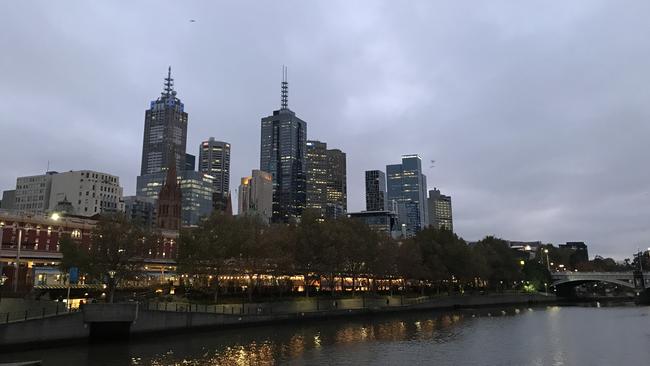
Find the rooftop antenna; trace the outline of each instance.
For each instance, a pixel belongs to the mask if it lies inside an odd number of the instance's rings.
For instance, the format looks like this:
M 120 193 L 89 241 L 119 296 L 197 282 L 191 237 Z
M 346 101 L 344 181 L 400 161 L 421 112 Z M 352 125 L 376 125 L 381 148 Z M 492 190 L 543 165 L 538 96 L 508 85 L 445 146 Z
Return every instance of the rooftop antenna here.
M 165 84 L 164 94 L 168 96 L 172 94 L 173 94 L 173 78 L 171 78 L 171 66 L 169 66 L 168 69 L 168 75 L 166 79 L 165 77 Z
M 47 160 L 47 168 L 46 173 L 50 171 L 50 162 L 51 161 Z
M 287 73 L 288 75 L 287 67 L 283 65 L 282 68 L 282 73 L 281 94 L 281 109 L 284 110 L 288 109 L 288 88 Z

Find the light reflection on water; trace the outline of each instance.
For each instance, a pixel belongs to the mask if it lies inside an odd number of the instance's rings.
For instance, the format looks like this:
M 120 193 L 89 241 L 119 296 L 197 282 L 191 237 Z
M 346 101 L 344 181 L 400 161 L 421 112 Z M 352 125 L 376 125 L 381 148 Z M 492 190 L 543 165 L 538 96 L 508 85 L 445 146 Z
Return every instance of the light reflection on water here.
M 613 363 L 624 365 L 645 365 L 650 358 L 650 321 L 648 307 L 587 308 L 581 307 L 549 307 L 536 309 L 520 308 L 469 310 L 449 312 L 424 312 L 395 314 L 370 318 L 353 318 L 318 321 L 300 324 L 286 324 L 159 337 L 133 341 L 129 344 L 82 345 L 0 356 L 0 362 L 41 358 L 45 365 L 152 365 L 157 366 L 180 365 L 270 365 L 281 364 L 304 365 L 413 364 L 464 365 L 609 365 Z

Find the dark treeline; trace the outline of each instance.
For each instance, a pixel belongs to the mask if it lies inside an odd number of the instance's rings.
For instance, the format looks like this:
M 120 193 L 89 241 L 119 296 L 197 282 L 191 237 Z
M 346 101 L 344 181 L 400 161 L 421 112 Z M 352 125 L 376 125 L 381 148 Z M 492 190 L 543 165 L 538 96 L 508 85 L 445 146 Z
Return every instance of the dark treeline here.
M 525 280 L 534 281 L 537 288 L 543 288 L 548 279 L 546 267 L 537 261 L 522 262 L 504 240 L 488 237 L 471 246 L 452 232 L 427 229 L 420 232 L 412 239 L 394 240 L 381 233 L 373 232 L 368 226 L 354 219 L 343 218 L 324 221 L 307 210 L 300 223 L 264 225 L 250 217 L 238 217 L 216 214 L 207 219 L 199 227 L 183 229 L 179 239 L 178 272 L 191 275 L 193 287 L 211 291 L 216 299 L 220 292 L 227 291 L 229 285 L 221 282 L 224 276 L 237 275 L 239 280 L 244 277 L 249 298 L 262 290 L 262 277 L 300 276 L 305 279 L 304 293 L 307 297 L 316 290 L 330 292 L 345 290 L 353 293 L 361 289 L 371 292 L 405 290 L 427 294 L 446 292 L 522 288 Z M 291 291 L 290 284 L 276 279 L 274 286 L 279 293 Z M 342 284 L 342 278 L 352 278 L 351 283 Z

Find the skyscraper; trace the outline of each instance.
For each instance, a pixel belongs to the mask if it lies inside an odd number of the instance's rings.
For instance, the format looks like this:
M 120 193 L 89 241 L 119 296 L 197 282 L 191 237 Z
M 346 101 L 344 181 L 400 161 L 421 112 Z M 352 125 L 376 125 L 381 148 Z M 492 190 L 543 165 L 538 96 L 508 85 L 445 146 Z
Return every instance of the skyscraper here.
M 199 171 L 213 177 L 214 192 L 213 197 L 213 206 L 216 210 L 223 211 L 226 205 L 229 192 L 230 172 L 230 153 L 231 149 L 229 143 L 220 141 L 216 141 L 214 137 L 210 137 L 209 140 L 202 142 L 199 148 Z
M 428 205 L 429 215 L 429 225 L 439 230 L 443 229 L 448 230 L 453 232 L 452 201 L 450 196 L 442 195 L 440 191 L 436 188 L 429 191 Z
M 242 177 L 239 189 L 239 197 L 238 201 L 239 205 L 238 214 L 245 216 L 256 216 L 261 219 L 264 223 L 270 223 L 272 213 L 273 191 L 272 177 L 269 173 L 258 170 L 253 170 L 251 177 Z
M 286 77 L 286 69 L 284 69 L 281 87 L 281 108 L 269 116 L 261 119 L 261 137 L 260 170 L 271 173 L 273 181 L 273 206 L 272 221 L 277 222 L 287 222 L 299 219 L 306 204 L 306 162 L 305 158 L 306 140 L 306 122 L 297 117 L 295 113 L 288 108 L 288 83 Z
M 389 202 L 394 200 L 397 204 L 400 224 L 405 225 L 406 236 L 412 236 L 420 230 L 428 225 L 428 216 L 426 186 L 426 176 L 422 174 L 421 161 L 419 155 L 404 155 L 402 158 L 402 164 L 386 165 L 387 181 L 387 194 Z
M 319 211 L 322 217 L 335 218 L 340 216 L 347 211 L 346 159 L 346 155 L 341 150 L 335 149 L 327 149 L 327 144 L 319 141 L 307 141 L 306 146 L 306 208 L 315 209 Z
M 183 170 L 185 165 L 185 158 L 187 134 L 188 115 L 184 110 L 184 105 L 176 96 L 176 92 L 173 88 L 175 82 L 171 76 L 171 66 L 164 84 L 165 88 L 158 99 L 150 103 L 150 107 L 145 113 L 145 120 L 141 168 L 141 175 L 156 173 L 163 171 L 167 168 L 172 158 L 171 154 L 175 154 L 174 159 L 177 171 Z
M 366 205 L 366 211 L 380 211 L 389 210 L 387 202 L 386 183 L 386 176 L 384 172 L 379 170 L 370 170 L 365 172 Z
M 181 192 L 181 219 L 182 225 L 197 225 L 201 218 L 207 216 L 212 212 L 214 187 L 213 186 L 213 177 L 194 170 L 195 160 L 193 156 L 186 153 L 188 115 L 184 110 L 184 105 L 176 96 L 173 86 L 170 69 L 165 82 L 165 88 L 161 96 L 156 101 L 152 101 L 150 108 L 145 114 L 145 127 L 144 131 L 141 175 L 137 177 L 137 184 L 136 193 L 138 197 L 148 197 L 157 200 L 162 187 L 168 181 L 167 172 L 170 168 L 170 162 L 174 162 L 178 186 Z

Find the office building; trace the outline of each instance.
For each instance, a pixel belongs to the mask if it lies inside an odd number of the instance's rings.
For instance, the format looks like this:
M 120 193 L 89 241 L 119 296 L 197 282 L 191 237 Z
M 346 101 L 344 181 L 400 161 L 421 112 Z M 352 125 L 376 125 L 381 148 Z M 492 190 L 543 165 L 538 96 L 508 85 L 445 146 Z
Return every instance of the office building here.
M 281 86 L 281 108 L 269 116 L 261 119 L 260 170 L 271 173 L 273 181 L 273 206 L 272 221 L 277 222 L 287 222 L 299 220 L 306 203 L 306 159 L 305 155 L 306 143 L 306 122 L 297 117 L 295 113 L 288 108 L 288 86 L 285 69 Z
M 239 188 L 238 207 L 238 214 L 245 216 L 255 216 L 265 223 L 270 223 L 272 215 L 273 193 L 272 175 L 269 173 L 258 170 L 253 170 L 251 176 L 242 178 Z
M 188 115 L 184 110 L 184 105 L 177 97 L 174 88 L 174 81 L 171 77 L 171 66 L 164 84 L 164 89 L 159 98 L 150 103 L 150 107 L 145 113 L 145 120 L 143 140 L 143 145 L 140 175 L 153 174 L 165 171 L 172 160 L 176 162 L 177 171 L 184 170 L 186 161 L 185 157 L 187 136 Z
M 72 212 L 76 215 L 88 217 L 101 214 L 121 212 L 123 210 L 122 189 L 119 183 L 119 178 L 110 174 L 88 170 L 63 172 L 48 172 L 42 175 L 17 178 L 15 200 L 15 209 L 24 212 L 42 213 L 55 211 L 58 206 Z
M 140 224 L 149 229 L 153 228 L 156 223 L 156 212 L 157 200 L 149 197 L 135 196 L 127 196 L 123 198 L 124 204 L 125 217 L 129 220 Z
M 452 202 L 450 196 L 442 195 L 440 191 L 436 188 L 429 191 L 428 203 L 429 217 L 429 225 L 439 230 L 445 229 L 453 232 Z
M 386 210 L 390 211 L 387 200 L 386 183 L 386 177 L 384 172 L 379 170 L 370 170 L 365 172 L 365 181 L 366 203 L 366 211 L 382 211 Z
M 203 173 L 213 177 L 214 190 L 213 205 L 215 210 L 224 211 L 226 206 L 230 185 L 230 157 L 231 147 L 229 143 L 221 141 L 216 141 L 214 137 L 210 137 L 207 141 L 203 141 L 200 145 L 199 150 L 199 166 L 198 170 Z
M 396 213 L 389 211 L 363 211 L 361 212 L 349 213 L 348 217 L 352 219 L 359 220 L 368 226 L 371 230 L 389 235 L 394 238 L 398 238 L 402 236 L 401 227 Z
M 192 170 L 190 171 L 196 170 L 196 156 L 188 153 L 186 153 L 185 156 L 185 163 L 184 170 Z
M 202 218 L 209 216 L 212 212 L 213 203 L 212 199 L 213 195 L 213 179 L 211 176 L 195 171 L 184 170 L 179 173 L 177 178 L 181 191 L 181 222 L 183 226 L 188 226 L 197 225 Z M 150 174 L 144 176 L 138 177 L 138 185 L 137 189 L 139 197 L 148 197 L 157 200 L 162 187 L 166 180 L 166 172 Z
M 13 190 L 7 190 L 3 191 L 2 198 L 0 205 L 0 208 L 3 209 L 8 210 L 12 210 L 16 208 L 15 202 L 16 198 L 15 193 L 16 195 L 16 191 L 15 189 Z
M 422 173 L 421 160 L 418 155 L 403 155 L 401 164 L 386 165 L 387 185 L 387 192 L 388 200 L 396 202 L 400 224 L 405 224 L 406 236 L 413 236 L 420 230 L 428 225 L 427 192 L 426 176 Z
M 347 212 L 346 158 L 346 155 L 341 150 L 335 149 L 327 149 L 327 144 L 319 141 L 306 141 L 306 207 L 318 211 L 322 217 L 331 218 L 336 218 Z

